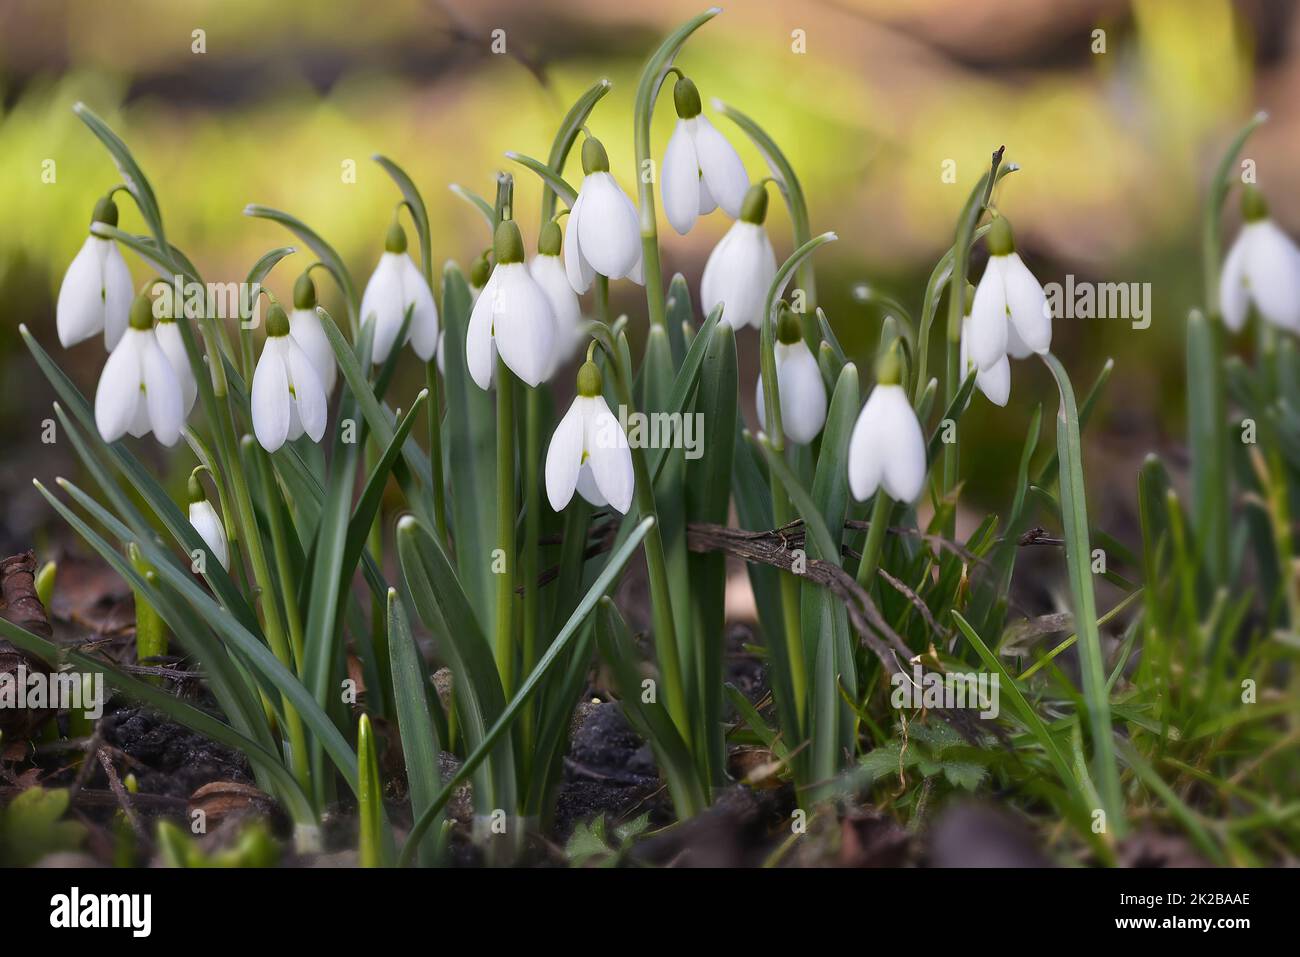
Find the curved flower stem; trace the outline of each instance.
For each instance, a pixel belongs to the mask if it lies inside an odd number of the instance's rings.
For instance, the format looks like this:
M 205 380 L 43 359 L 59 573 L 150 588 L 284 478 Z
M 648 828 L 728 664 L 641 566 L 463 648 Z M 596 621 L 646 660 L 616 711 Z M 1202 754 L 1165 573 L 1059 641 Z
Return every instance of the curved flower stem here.
M 497 407 L 497 547 L 500 552 L 493 560 L 503 562 L 504 568 L 497 574 L 496 603 L 496 628 L 494 650 L 499 675 L 507 698 L 512 693 L 514 677 L 513 608 L 514 598 L 514 566 L 516 559 L 516 515 L 515 488 L 514 407 L 515 376 L 498 355 L 496 371 Z
M 882 487 L 877 489 L 873 502 L 868 531 L 856 577 L 858 584 L 865 588 L 869 587 L 877 569 L 886 534 L 892 504 L 892 500 Z
M 657 219 L 654 192 L 653 160 L 651 156 L 650 128 L 655 104 L 662 83 L 672 66 L 672 62 L 689 36 L 721 11 L 716 6 L 689 20 L 668 36 L 646 63 L 637 90 L 635 108 L 635 135 L 636 175 L 641 226 L 642 254 L 649 320 L 652 326 L 666 327 L 666 303 L 657 233 Z

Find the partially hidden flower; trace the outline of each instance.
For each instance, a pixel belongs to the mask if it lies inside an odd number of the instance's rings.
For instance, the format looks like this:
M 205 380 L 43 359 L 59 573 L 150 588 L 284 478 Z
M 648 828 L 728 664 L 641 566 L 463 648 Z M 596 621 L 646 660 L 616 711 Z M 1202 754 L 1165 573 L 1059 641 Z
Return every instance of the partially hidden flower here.
M 987 369 L 981 369 L 969 356 L 969 338 L 971 321 L 969 307 L 974 298 L 974 287 L 968 282 L 966 300 L 969 309 L 962 319 L 960 345 L 960 362 L 961 376 L 963 380 L 973 369 L 976 374 L 976 387 L 995 405 L 1005 407 L 1009 398 L 1010 384 L 1010 362 L 1006 354 Z M 1024 349 L 1024 355 L 1016 354 L 1023 349 L 1023 345 L 1012 329 L 1008 329 L 1009 347 L 1015 350 L 1016 358 L 1022 358 L 1031 353 Z
M 569 282 L 561 258 L 562 230 L 553 219 L 544 225 L 539 234 L 538 253 L 529 263 L 529 273 L 545 294 L 551 306 L 555 322 L 555 333 L 551 364 L 547 376 L 548 380 L 556 369 L 571 357 L 583 339 L 581 329 L 582 315 L 579 299 Z
M 332 394 L 337 380 L 337 366 L 335 356 L 316 309 L 317 297 L 315 285 L 309 273 L 305 271 L 295 283 L 293 295 L 293 309 L 289 314 L 290 335 L 307 356 L 316 372 L 327 397 Z
M 783 302 L 777 326 L 774 354 L 782 427 L 785 437 L 795 444 L 808 444 L 822 431 L 828 410 L 826 392 L 819 366 L 803 338 L 798 317 Z M 756 389 L 756 403 L 759 427 L 765 428 L 766 408 L 763 377 L 760 371 Z
M 1219 287 L 1220 311 L 1226 325 L 1235 332 L 1243 328 L 1251 302 L 1263 318 L 1276 326 L 1300 333 L 1300 250 L 1294 241 L 1271 220 L 1266 202 L 1256 187 L 1248 186 L 1243 193 L 1243 225 L 1224 262 Z
M 710 213 L 719 206 L 733 219 L 739 218 L 749 179 L 739 155 L 727 140 L 702 113 L 700 96 L 694 82 L 681 75 L 674 86 L 674 99 L 678 120 L 665 151 L 662 170 L 663 205 L 669 222 L 679 234 L 687 235 L 699 216 Z
M 164 310 L 165 314 L 157 316 L 157 322 L 154 331 L 158 345 L 170 363 L 180 385 L 182 394 L 183 416 L 187 419 L 197 398 L 197 384 L 183 340 L 178 322 L 169 312 Z M 159 304 L 164 302 L 163 296 L 154 301 L 154 312 L 159 312 Z
M 224 569 L 229 569 L 229 546 L 223 523 L 215 508 L 207 498 L 202 485 L 195 474 L 191 474 L 188 484 L 188 496 L 189 500 L 188 513 L 189 521 L 207 546 L 212 556 L 216 558 Z
M 625 433 L 603 397 L 601 375 L 595 363 L 589 360 L 582 365 L 577 376 L 577 394 L 569 410 L 557 426 L 550 443 L 545 466 L 545 477 L 548 500 L 555 511 L 561 511 L 571 500 L 575 490 L 588 502 L 599 507 L 608 505 L 624 515 L 631 505 L 635 483 L 631 452 Z
M 277 303 L 270 307 L 266 324 L 267 338 L 253 375 L 251 398 L 251 414 L 256 437 L 266 451 L 275 452 L 288 440 L 296 439 L 305 434 L 318 443 L 324 434 L 327 416 L 327 399 L 318 374 L 307 355 L 290 334 L 290 325 L 282 307 Z
M 470 375 L 481 389 L 491 388 L 497 353 L 513 373 L 530 386 L 538 386 L 552 370 L 552 352 L 556 340 L 555 319 L 550 301 L 525 264 L 522 237 L 513 220 L 504 220 L 498 225 L 494 238 L 495 267 L 472 310 L 466 336 L 466 362 Z
M 706 316 L 719 304 L 724 305 L 721 319 L 737 330 L 747 325 L 759 327 L 767 294 L 777 268 L 774 250 L 764 228 L 768 205 L 767 193 L 763 183 L 757 183 L 747 191 L 738 220 L 729 229 L 709 256 L 702 276 L 700 289 L 703 312 Z
M 576 293 L 585 293 L 597 274 L 613 279 L 627 277 L 640 284 L 644 283 L 639 217 L 636 207 L 618 185 L 609 171 L 609 160 L 603 145 L 595 138 L 588 136 L 582 147 L 584 178 L 566 224 L 564 243 L 564 261 L 569 282 Z
M 372 361 L 378 365 L 387 359 L 396 342 L 408 309 L 414 310 L 404 343 L 409 341 L 420 359 L 427 362 L 434 357 L 437 342 L 439 321 L 436 307 L 430 287 L 408 253 L 405 232 L 399 223 L 395 222 L 389 228 L 385 242 L 385 248 L 363 294 L 360 309 L 362 324 L 374 323 Z
M 860 412 L 850 438 L 848 453 L 848 473 L 850 489 L 855 499 L 865 501 L 880 489 L 897 502 L 912 502 L 921 494 L 926 476 L 926 445 L 919 421 L 900 380 L 900 367 L 896 346 L 886 351 L 877 364 L 877 383 Z
M 137 438 L 152 432 L 157 440 L 165 446 L 172 446 L 180 436 L 184 420 L 184 403 L 182 389 L 171 362 L 160 347 L 153 328 L 152 302 L 148 295 L 139 295 L 131 306 L 127 328 L 110 354 L 101 374 L 95 397 L 95 417 L 97 428 L 105 442 L 115 441 L 128 432 Z
M 56 308 L 56 326 L 60 343 L 67 348 L 102 332 L 107 350 L 114 351 L 126 330 L 133 299 L 133 285 L 129 269 L 115 241 L 91 234 L 87 238 L 69 266 L 61 285 Z M 96 204 L 92 217 L 92 225 L 97 222 L 112 226 L 118 224 L 118 209 L 110 197 L 104 197 Z
M 1045 353 L 1050 349 L 1052 333 L 1052 317 L 1044 290 L 1016 252 L 1011 228 L 1005 217 L 1000 216 L 993 221 L 987 236 L 989 260 L 972 302 L 968 349 L 970 358 L 983 370 L 989 369 L 1008 354 L 1015 358 L 1022 358 L 1033 353 Z

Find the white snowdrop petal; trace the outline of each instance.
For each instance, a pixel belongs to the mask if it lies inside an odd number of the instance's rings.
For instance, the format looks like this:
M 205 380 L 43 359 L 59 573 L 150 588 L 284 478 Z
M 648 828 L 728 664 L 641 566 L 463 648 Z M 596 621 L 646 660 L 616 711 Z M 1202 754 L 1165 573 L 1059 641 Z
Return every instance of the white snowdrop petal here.
M 738 330 L 746 325 L 760 326 L 767 292 L 776 271 L 775 254 L 763 228 L 754 224 L 738 221 L 728 231 L 709 257 L 701 281 L 701 301 L 706 314 L 719 304 L 723 304 L 722 320 Z
M 1035 355 L 1035 351 L 1027 344 L 1021 338 L 1014 323 L 1008 322 L 1006 327 L 1007 337 L 1006 351 L 1008 356 L 1018 360 L 1022 360 Z
M 284 337 L 272 337 L 267 340 L 254 372 L 251 394 L 251 411 L 255 436 L 266 451 L 273 452 L 280 448 L 288 437 L 291 423 L 291 404 L 288 389 L 288 374 L 282 351 L 278 344 Z
M 550 368 L 545 378 L 549 379 L 556 369 L 570 358 L 581 339 L 580 326 L 582 321 L 581 308 L 577 295 L 573 291 L 559 257 L 540 255 L 531 260 L 528 267 L 531 276 L 544 293 L 550 305 L 555 323 L 554 339 Z
M 698 211 L 699 215 L 706 215 L 714 211 L 718 205 L 708 188 L 707 182 L 701 177 L 698 184 L 699 202 Z
M 609 503 L 602 493 L 597 485 L 591 468 L 588 463 L 584 463 L 579 470 L 576 487 L 579 494 L 591 505 L 600 508 L 607 507 Z
M 495 291 L 498 301 L 494 306 L 493 337 L 502 359 L 519 378 L 530 386 L 537 386 L 551 369 L 555 339 L 555 322 L 549 302 L 543 290 L 533 279 L 524 263 L 511 263 L 498 266 L 496 271 L 502 274 Z
M 785 435 L 794 443 L 807 445 L 822 431 L 827 411 L 827 399 L 820 369 L 805 342 L 801 341 L 790 345 L 778 343 L 777 379 L 779 388 L 782 424 Z
M 108 241 L 90 235 L 85 241 L 69 266 L 61 285 L 56 307 L 56 327 L 60 342 L 66 349 L 97 334 L 104 329 L 103 275 L 101 261 L 101 250 L 96 244 L 112 244 Z
M 732 219 L 739 218 L 745 195 L 750 185 L 748 176 L 740 157 L 729 141 L 701 114 L 696 118 L 697 124 L 694 131 L 695 148 L 705 184 L 714 200 Z
M 159 322 L 154 331 L 158 345 L 170 363 L 181 387 L 183 403 L 183 413 L 186 419 L 192 410 L 197 394 L 197 384 L 191 368 L 177 321 Z
M 129 323 L 129 313 L 134 297 L 134 285 L 129 268 L 116 243 L 112 241 L 103 240 L 108 245 L 102 261 L 104 325 L 105 345 L 110 352 L 121 339 Z
M 610 506 L 625 515 L 630 506 L 634 489 L 634 481 L 631 451 L 620 424 L 609 408 L 603 397 L 597 396 L 581 400 L 588 404 L 585 414 L 585 448 L 589 465 L 596 485 Z
M 1240 331 L 1244 325 L 1248 314 L 1249 298 L 1245 269 L 1245 255 L 1247 244 L 1247 234 L 1244 228 L 1236 238 L 1229 251 L 1222 268 L 1219 285 L 1219 306 L 1221 315 L 1228 328 L 1234 332 Z
M 153 333 L 149 332 L 140 349 L 141 371 L 145 389 L 145 397 L 151 429 L 156 439 L 165 446 L 172 446 L 179 438 L 184 422 L 183 396 L 180 382 L 170 361 L 159 346 Z
M 212 503 L 205 499 L 198 502 L 190 503 L 188 511 L 189 521 L 207 546 L 210 553 L 226 570 L 229 566 L 228 543 L 222 523 Z
M 866 501 L 879 488 L 882 472 L 882 449 L 876 426 L 877 410 L 879 403 L 877 396 L 878 390 L 874 390 L 860 412 L 851 434 L 848 453 L 848 474 L 850 490 L 856 501 Z
M 1052 333 L 1052 319 L 1044 290 L 1016 252 L 1007 255 L 1004 276 L 1007 305 L 1011 321 L 1024 344 L 1037 353 L 1046 353 L 1050 349 Z
M 763 377 L 761 371 L 757 377 L 755 398 L 757 429 L 765 432 L 767 427 L 766 410 Z
M 886 451 L 882 461 L 881 482 L 886 492 L 897 501 L 907 503 L 914 501 L 922 491 L 926 474 L 926 443 L 918 420 L 904 390 L 898 385 L 877 385 L 875 392 L 881 393 L 878 425 L 880 442 Z
M 485 390 L 490 388 L 497 354 L 493 334 L 493 306 L 500 268 L 494 270 L 472 310 L 466 337 L 466 364 L 471 377 L 479 388 Z
M 95 398 L 95 418 L 98 431 L 105 442 L 112 442 L 124 436 L 136 418 L 137 410 L 144 397 L 140 387 L 142 382 L 137 334 L 143 334 L 138 330 L 129 330 L 117 347 L 109 356 L 100 375 Z
M 580 234 L 578 226 L 579 220 L 583 214 L 584 198 L 581 190 L 572 207 L 566 221 L 563 251 L 566 273 L 571 286 L 577 294 L 586 293 L 594 280 L 594 270 L 582 254 Z
M 373 364 L 380 364 L 385 361 L 395 344 L 405 313 L 401 276 L 401 255 L 385 251 L 382 255 L 368 283 L 362 298 L 360 313 L 362 323 L 374 323 L 372 358 Z
M 641 251 L 639 219 L 634 205 L 608 172 L 596 172 L 585 177 L 582 189 L 584 204 L 578 223 L 578 232 L 582 254 L 595 272 L 613 279 L 627 277 L 639 262 Z
M 324 433 L 327 417 L 327 399 L 318 374 L 304 350 L 290 337 L 283 337 L 286 344 L 283 349 L 293 404 L 296 409 L 303 431 L 315 442 L 319 442 Z
M 288 314 L 291 337 L 308 357 L 316 371 L 327 397 L 332 394 L 337 380 L 337 365 L 333 350 L 326 335 L 323 330 L 320 319 L 314 309 L 295 309 Z
M 1243 232 L 1250 231 L 1244 266 L 1250 294 L 1259 312 L 1266 320 L 1282 328 L 1300 332 L 1300 253 L 1290 238 L 1271 219 L 1248 224 Z
M 976 291 L 971 307 L 971 322 L 968 348 L 970 360 L 981 368 L 988 368 L 1006 353 L 1008 320 L 1004 272 L 1007 257 L 991 256 Z
M 1010 363 L 1008 358 L 1005 356 L 988 369 L 977 371 L 976 385 L 990 401 L 999 406 L 1005 407 L 1009 398 L 1010 384 Z
M 415 305 L 409 330 L 409 340 L 413 349 L 422 361 L 426 362 L 434 357 L 438 339 L 439 319 L 435 302 L 430 288 L 423 275 L 409 255 L 402 255 L 403 302 Z
M 700 212 L 701 199 L 700 195 L 701 177 L 694 143 L 687 125 L 693 121 L 679 118 L 664 154 L 661 179 L 664 210 L 671 225 L 680 235 L 686 235 L 693 226 Z
M 576 399 L 560 422 L 552 435 L 545 463 L 545 481 L 548 499 L 553 510 L 558 512 L 568 505 L 576 487 L 583 458 L 583 443 L 585 432 L 583 410 L 580 400 Z

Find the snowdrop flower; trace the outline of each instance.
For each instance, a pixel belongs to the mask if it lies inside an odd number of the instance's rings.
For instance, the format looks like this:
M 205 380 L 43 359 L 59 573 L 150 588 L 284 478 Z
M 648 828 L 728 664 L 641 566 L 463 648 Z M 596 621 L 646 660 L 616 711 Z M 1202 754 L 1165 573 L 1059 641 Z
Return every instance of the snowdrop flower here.
M 548 500 L 555 511 L 561 511 L 571 501 L 575 488 L 586 501 L 598 507 L 608 505 L 624 515 L 631 505 L 635 482 L 631 453 L 624 430 L 603 397 L 601 375 L 595 363 L 589 360 L 580 367 L 577 378 L 577 394 L 570 408 L 555 430 L 548 451 L 545 467 L 545 477 Z
M 767 213 L 768 201 L 765 185 L 761 182 L 749 188 L 738 219 L 719 242 L 710 255 L 703 272 L 700 289 L 703 312 L 707 316 L 719 303 L 724 305 L 721 319 L 737 330 L 748 324 L 759 328 L 768 290 L 776 272 L 775 254 L 763 225 Z
M 969 305 L 973 303 L 975 288 L 967 282 L 966 302 L 969 308 L 962 320 L 959 363 L 963 380 L 973 369 L 976 373 L 976 386 L 991 402 L 1001 407 L 1005 407 L 1009 398 L 1010 384 L 1010 365 L 1008 357 L 1004 355 L 987 370 L 981 369 L 969 357 L 969 332 L 971 323 Z M 1013 348 L 1012 354 L 1017 358 L 1023 358 L 1030 353 L 1024 350 L 1018 336 L 1014 335 L 1014 329 L 1008 329 L 1009 348 Z
M 1011 228 L 1005 217 L 998 216 L 993 222 L 987 236 L 990 258 L 972 301 L 968 356 L 983 370 L 989 370 L 1010 352 L 1017 359 L 1032 353 L 1046 353 L 1050 348 L 1052 332 L 1051 314 L 1043 288 L 1016 253 Z
M 612 279 L 627 277 L 643 285 L 641 238 L 637 209 L 610 174 L 608 157 L 602 143 L 588 135 L 582 149 L 583 181 L 567 222 L 564 239 L 564 257 L 567 276 L 574 291 L 580 294 L 586 292 L 597 273 Z
M 498 225 L 494 239 L 495 267 L 471 313 L 466 339 L 466 362 L 471 376 L 481 389 L 490 389 L 497 353 L 513 373 L 530 386 L 537 386 L 551 371 L 553 349 L 556 341 L 555 318 L 550 301 L 525 264 L 523 242 L 517 225 L 511 220 L 504 220 Z
M 334 352 L 324 331 L 319 316 L 316 311 L 317 301 L 316 289 L 309 271 L 305 271 L 295 283 L 293 295 L 293 309 L 289 314 L 290 335 L 307 356 L 316 372 L 327 398 L 332 395 L 337 379 L 337 367 Z
M 710 213 L 719 206 L 733 219 L 739 218 L 749 182 L 744 166 L 734 148 L 702 113 L 700 96 L 694 83 L 680 73 L 674 89 L 674 102 L 679 119 L 665 151 L 662 170 L 664 210 L 670 223 L 679 234 L 686 235 L 695 223 L 698 216 Z
M 827 415 L 827 397 L 819 366 L 803 338 L 799 320 L 787 304 L 783 303 L 778 324 L 774 354 L 783 432 L 788 440 L 799 445 L 809 444 L 822 430 Z M 756 389 L 756 402 L 759 427 L 765 428 L 766 414 L 763 379 L 760 372 Z
M 1269 217 L 1267 203 L 1255 187 L 1247 186 L 1243 195 L 1244 224 L 1225 260 L 1220 281 L 1220 311 L 1227 326 L 1235 332 L 1243 328 L 1251 301 L 1262 317 L 1276 326 L 1300 333 L 1300 249 Z
M 115 441 L 127 433 L 139 438 L 151 432 L 165 446 L 172 446 L 179 438 L 184 419 L 182 388 L 171 363 L 160 347 L 153 328 L 152 304 L 148 295 L 139 295 L 131 306 L 127 327 L 103 368 L 95 396 L 95 421 L 102 438 L 107 442 Z
M 193 408 L 197 394 L 197 384 L 176 319 L 168 313 L 159 316 L 154 332 L 159 347 L 167 358 L 176 376 L 181 389 L 182 398 L 183 418 L 187 418 Z M 163 299 L 159 297 L 154 304 L 154 312 L 158 311 Z
M 275 452 L 288 440 L 295 440 L 305 433 L 315 442 L 319 442 L 324 433 L 327 415 L 327 399 L 319 377 L 308 356 L 290 334 L 290 323 L 279 303 L 270 306 L 266 324 L 267 338 L 253 375 L 251 398 L 251 412 L 256 438 L 267 452 Z
M 363 293 L 360 311 L 363 324 L 371 322 L 375 323 L 372 353 L 372 361 L 378 365 L 386 360 L 395 344 L 408 308 L 414 308 L 405 344 L 409 340 L 420 359 L 427 362 L 434 357 L 438 335 L 439 317 L 429 285 L 407 252 L 406 231 L 395 221 L 387 232 L 384 252 Z
M 912 502 L 921 494 L 926 475 L 926 445 L 918 419 L 899 380 L 900 366 L 895 346 L 886 352 L 877 365 L 877 383 L 862 409 L 850 437 L 848 456 L 849 485 L 855 500 L 864 501 L 880 488 L 893 499 L 900 502 Z
M 92 234 L 87 238 L 69 266 L 61 285 L 56 308 L 56 327 L 60 342 L 66 349 L 103 331 L 108 352 L 115 349 L 127 328 L 133 297 L 133 285 L 129 270 L 115 242 Z M 103 197 L 95 206 L 91 221 L 113 226 L 118 224 L 118 209 L 110 197 Z
M 207 546 L 212 556 L 216 558 L 224 569 L 229 570 L 229 548 L 224 526 L 213 505 L 207 499 L 203 488 L 196 475 L 192 473 L 188 482 L 188 496 L 189 500 L 188 515 L 190 522 Z
M 550 304 L 555 321 L 555 332 L 551 368 L 546 375 L 548 379 L 560 365 L 569 359 L 582 340 L 581 326 L 582 318 L 581 307 L 577 296 L 570 284 L 560 257 L 562 233 L 558 224 L 552 219 L 541 228 L 538 245 L 538 255 L 529 262 L 529 273 L 545 294 Z

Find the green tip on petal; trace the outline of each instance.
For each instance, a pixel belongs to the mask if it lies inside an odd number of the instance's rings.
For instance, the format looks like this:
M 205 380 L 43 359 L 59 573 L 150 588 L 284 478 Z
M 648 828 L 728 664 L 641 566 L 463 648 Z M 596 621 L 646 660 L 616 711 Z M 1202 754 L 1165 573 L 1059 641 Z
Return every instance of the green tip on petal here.
M 592 361 L 585 361 L 577 373 L 577 391 L 579 396 L 586 397 L 595 397 L 601 394 L 603 386 L 601 374 L 597 365 Z
M 311 310 L 315 308 L 317 303 L 316 289 L 309 272 L 305 271 L 296 281 L 293 292 L 293 303 L 295 309 Z
M 267 336 L 272 337 L 288 336 L 290 332 L 290 327 L 288 319 L 284 310 L 278 303 L 273 303 L 269 310 L 266 324 Z
M 517 225 L 513 220 L 504 220 L 497 226 L 494 237 L 494 258 L 499 265 L 503 265 L 524 262 L 524 248 L 521 234 Z
M 678 116 L 683 119 L 690 119 L 699 115 L 702 111 L 701 99 L 697 88 L 693 81 L 683 75 L 677 81 L 674 88 L 674 103 Z
M 146 293 L 137 296 L 132 305 L 129 318 L 130 328 L 146 331 L 152 329 L 154 317 L 153 312 L 153 299 Z
M 96 202 L 92 215 L 92 223 L 99 222 L 114 227 L 118 226 L 118 207 L 110 196 L 105 196 Z
M 777 340 L 783 344 L 792 345 L 802 339 L 802 323 L 789 304 L 783 301 L 779 308 L 776 332 Z
M 201 483 L 195 474 L 191 474 L 188 480 L 187 486 L 188 502 L 192 504 L 206 500 L 206 494 Z
M 768 196 L 765 182 L 761 181 L 750 187 L 744 198 L 740 214 L 740 220 L 746 222 L 757 225 L 762 225 L 766 218 L 768 206 Z
M 899 355 L 898 341 L 894 340 L 888 348 L 884 350 L 878 358 L 876 364 L 876 380 L 878 385 L 898 385 L 901 381 L 901 361 Z
M 385 242 L 385 251 L 399 254 L 407 252 L 407 241 L 405 232 L 400 223 L 394 221 L 387 231 Z
M 491 265 L 488 260 L 486 253 L 482 253 L 476 258 L 471 265 L 470 276 L 470 282 L 475 289 L 482 289 L 486 284 L 491 272 Z
M 987 237 L 988 252 L 992 256 L 1007 256 L 1015 251 L 1015 244 L 1010 224 L 1004 216 L 998 216 L 992 221 Z
M 562 230 L 557 222 L 552 220 L 544 224 L 540 231 L 538 243 L 538 251 L 539 255 L 560 256 L 562 241 Z
M 596 172 L 608 172 L 610 168 L 607 152 L 599 140 L 588 135 L 583 144 L 582 151 L 582 163 L 584 174 L 589 175 Z
M 1246 185 L 1243 191 L 1242 200 L 1242 212 L 1244 220 L 1249 223 L 1267 219 L 1269 215 L 1269 207 L 1261 192 L 1253 185 Z

